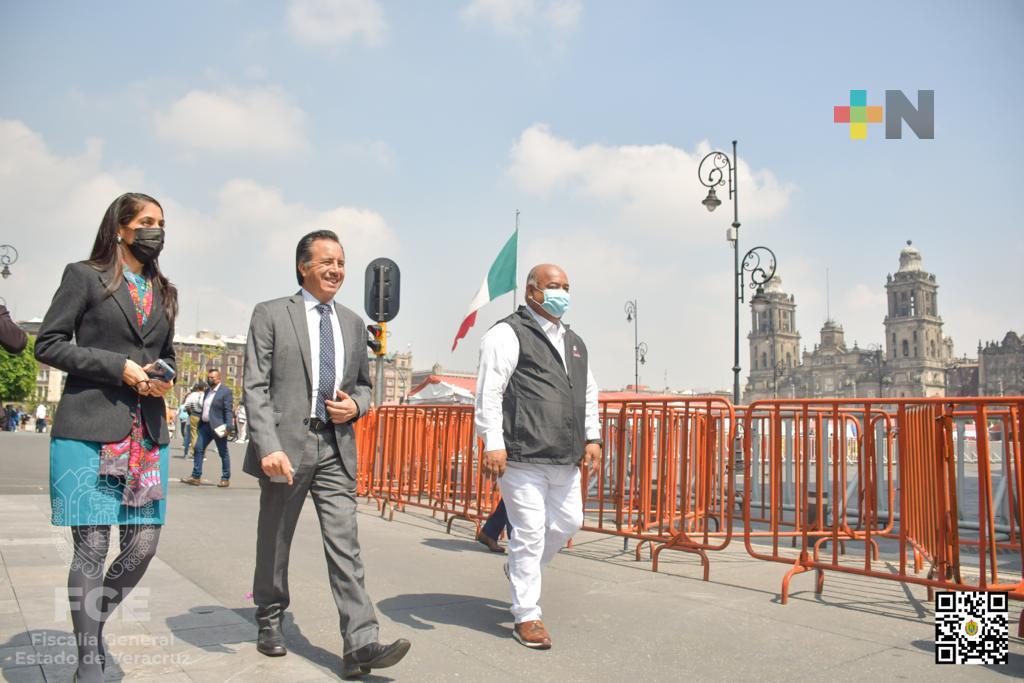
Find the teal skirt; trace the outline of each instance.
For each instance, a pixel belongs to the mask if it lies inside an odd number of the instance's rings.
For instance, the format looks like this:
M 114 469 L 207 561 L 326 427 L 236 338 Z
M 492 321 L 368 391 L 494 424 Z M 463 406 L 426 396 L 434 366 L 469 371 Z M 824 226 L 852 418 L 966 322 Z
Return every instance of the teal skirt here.
M 164 524 L 165 516 L 169 463 L 168 446 L 160 446 L 160 470 L 164 499 L 152 501 L 141 507 L 129 507 L 122 504 L 124 483 L 123 477 L 99 476 L 99 454 L 101 443 L 57 438 L 51 440 L 50 459 L 50 486 L 52 526 Z

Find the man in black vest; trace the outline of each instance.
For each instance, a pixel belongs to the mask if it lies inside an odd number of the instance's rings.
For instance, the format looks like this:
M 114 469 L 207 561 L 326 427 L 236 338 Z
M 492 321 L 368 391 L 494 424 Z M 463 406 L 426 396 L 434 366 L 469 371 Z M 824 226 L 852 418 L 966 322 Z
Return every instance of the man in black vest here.
M 582 526 L 583 516 L 579 466 L 595 467 L 600 460 L 602 443 L 598 409 L 598 388 L 589 367 L 586 347 L 581 338 L 560 321 L 569 306 L 569 281 L 564 271 L 556 265 L 542 264 L 530 270 L 526 290 L 526 305 L 494 326 L 482 337 L 474 422 L 478 435 L 486 441 L 482 467 L 486 474 L 497 477 L 513 531 L 509 544 L 509 559 L 505 568 L 512 590 L 513 635 L 521 644 L 534 649 L 550 649 L 551 639 L 540 618 L 541 570 Z

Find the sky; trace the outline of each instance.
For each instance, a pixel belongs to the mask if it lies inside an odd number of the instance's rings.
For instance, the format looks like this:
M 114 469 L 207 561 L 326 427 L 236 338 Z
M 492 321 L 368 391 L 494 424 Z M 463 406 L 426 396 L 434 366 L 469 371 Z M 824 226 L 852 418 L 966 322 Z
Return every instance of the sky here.
M 732 251 L 724 236 L 733 216 L 727 199 L 713 215 L 704 210 L 696 165 L 706 153 L 738 142 L 740 251 L 762 244 L 776 252 L 782 288 L 795 296 L 803 346 L 812 349 L 828 311 L 845 328 L 848 345 L 882 343 L 886 276 L 898 268 L 899 251 L 910 238 L 939 282 L 939 312 L 958 355 L 976 356 L 977 343 L 1024 330 L 1020 267 L 1024 255 L 1020 65 L 1024 63 L 1024 2 L 709 3 L 585 0 L 481 0 L 385 2 L 381 0 L 189 1 L 170 3 L 5 2 L 0 2 L 0 239 L 20 253 L 0 291 L 17 320 L 43 316 L 66 263 L 86 259 L 105 207 L 123 191 L 144 191 L 162 201 L 168 229 L 161 267 L 180 288 L 179 335 L 206 329 L 244 335 L 255 303 L 295 292 L 294 249 L 299 236 L 315 228 L 334 228 L 347 249 L 347 279 L 338 300 L 361 313 L 365 265 L 380 255 L 395 259 L 402 272 L 401 312 L 390 326 L 389 350 L 413 352 L 413 367 L 474 370 L 480 334 L 513 309 L 509 294 L 481 309 L 476 326 L 453 354 L 451 342 L 488 268 L 520 219 L 519 282 L 535 262 L 560 263 L 571 278 L 572 302 L 565 319 L 587 342 L 594 374 L 603 389 L 633 382 L 633 328 L 623 310 L 627 299 L 637 301 L 639 337 L 649 348 L 640 383 L 679 390 L 730 388 L 733 334 Z M 885 90 L 935 91 L 935 138 L 886 140 L 883 124 L 870 125 L 867 140 L 849 140 L 848 127 L 833 123 L 833 106 L 848 104 L 850 89 L 866 89 L 869 105 L 884 105 Z M 741 365 L 748 372 L 749 309 L 743 307 Z

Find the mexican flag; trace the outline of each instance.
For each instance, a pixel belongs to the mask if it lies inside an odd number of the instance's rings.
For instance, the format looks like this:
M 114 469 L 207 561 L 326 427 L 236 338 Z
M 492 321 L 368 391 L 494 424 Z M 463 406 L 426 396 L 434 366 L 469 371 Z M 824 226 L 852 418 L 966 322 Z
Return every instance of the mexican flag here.
M 476 321 L 477 311 L 485 305 L 498 297 L 515 289 L 517 261 L 517 242 L 518 232 L 516 230 L 506 243 L 491 266 L 479 290 L 469 305 L 468 314 L 462 322 L 457 333 L 452 348 L 453 352 L 456 348 L 459 340 L 464 338 Z

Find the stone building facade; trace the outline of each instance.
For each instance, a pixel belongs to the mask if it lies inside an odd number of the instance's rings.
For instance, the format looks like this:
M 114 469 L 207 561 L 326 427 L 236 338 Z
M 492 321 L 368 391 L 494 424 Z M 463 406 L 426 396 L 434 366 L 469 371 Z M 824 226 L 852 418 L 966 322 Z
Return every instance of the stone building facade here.
M 884 321 L 885 344 L 847 348 L 842 326 L 830 319 L 821 328 L 819 344 L 797 356 L 800 340 L 795 319 L 795 298 L 784 291 L 775 277 L 764 292 L 768 309 L 760 314 L 752 310 L 752 330 L 749 336 L 751 369 L 744 394 L 744 402 L 768 398 L 966 396 L 983 395 L 1024 395 L 1024 344 L 1016 333 L 1009 332 L 1001 343 L 979 344 L 979 358 L 955 358 L 952 339 L 943 335 L 943 321 L 939 313 L 937 276 L 924 270 L 920 252 L 909 242 L 900 253 L 898 270 L 886 277 L 887 311 Z
M 943 321 L 938 312 L 938 286 L 935 275 L 923 270 L 920 252 L 909 242 L 901 252 L 899 271 L 887 277 L 886 287 L 888 304 L 888 312 L 885 318 L 886 348 L 886 362 L 892 385 L 891 396 L 945 396 L 945 374 L 953 341 L 947 341 L 942 334 Z
M 176 357 L 178 374 L 173 392 L 173 399 L 168 402 L 173 406 L 179 406 L 195 382 L 205 382 L 208 368 L 219 368 L 223 383 L 232 390 L 235 407 L 241 401 L 244 359 L 246 336 L 222 336 L 218 333 L 207 330 L 200 330 L 193 336 L 176 335 L 173 341 Z
M 1010 331 L 1005 336 L 1001 343 L 987 342 L 983 348 L 979 343 L 978 376 L 979 395 L 990 396 L 1024 396 L 1024 342 L 1017 333 Z
M 383 358 L 384 388 L 383 397 L 384 403 L 401 403 L 409 391 L 414 387 L 412 367 L 412 352 L 386 354 Z M 369 359 L 371 384 L 376 382 L 376 366 L 380 359 L 371 355 Z
M 786 377 L 793 379 L 793 371 L 800 363 L 800 344 L 801 338 L 796 326 L 796 307 L 794 295 L 783 293 L 781 278 L 774 276 L 763 293 L 766 300 L 766 310 L 760 311 L 751 306 L 752 324 L 748 339 L 750 346 L 750 373 L 747 384 L 747 392 L 764 398 L 779 395 L 779 390 Z

